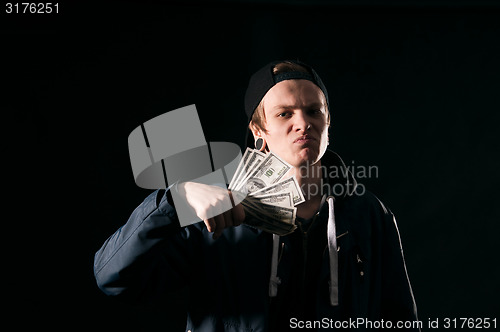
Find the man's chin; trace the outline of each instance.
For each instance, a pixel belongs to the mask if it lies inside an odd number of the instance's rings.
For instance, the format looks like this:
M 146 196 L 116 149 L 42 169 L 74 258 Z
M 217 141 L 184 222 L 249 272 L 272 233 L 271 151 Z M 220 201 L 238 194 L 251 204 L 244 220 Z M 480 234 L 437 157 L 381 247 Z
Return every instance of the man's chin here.
M 319 155 L 317 152 L 309 151 L 302 151 L 299 155 L 298 161 L 297 164 L 301 165 L 299 166 L 306 167 L 311 166 L 315 164 L 320 160 Z

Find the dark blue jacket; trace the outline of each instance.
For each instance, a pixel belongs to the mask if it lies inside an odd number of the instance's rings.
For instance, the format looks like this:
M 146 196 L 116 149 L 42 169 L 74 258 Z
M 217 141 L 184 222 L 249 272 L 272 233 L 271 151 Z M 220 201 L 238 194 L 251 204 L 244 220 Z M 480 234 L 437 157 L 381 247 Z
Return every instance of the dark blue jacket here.
M 323 204 L 307 231 L 301 227 L 293 233 L 280 238 L 278 276 L 281 280 L 277 297 L 269 298 L 269 285 L 272 245 L 272 235 L 245 225 L 226 229 L 218 240 L 213 240 L 203 222 L 180 228 L 168 190 L 155 191 L 133 212 L 127 223 L 114 233 L 96 254 L 94 271 L 98 285 L 106 294 L 132 301 L 145 301 L 160 296 L 168 296 L 169 291 L 189 286 L 188 322 L 185 330 L 198 331 L 280 331 L 302 327 L 314 327 L 318 329 L 337 327 L 363 330 L 372 327 L 402 324 L 417 324 L 416 306 L 406 271 L 399 234 L 393 214 L 372 194 L 354 186 L 355 181 L 348 172 L 338 172 L 338 178 L 329 178 L 328 188 L 336 188 L 335 193 L 341 192 L 336 184 L 344 185 L 344 192 L 336 196 L 335 213 L 339 259 L 339 306 L 330 306 L 328 286 L 329 267 L 326 232 L 329 204 Z M 322 165 L 342 167 L 345 171 L 345 165 L 335 152 L 327 152 L 322 159 Z

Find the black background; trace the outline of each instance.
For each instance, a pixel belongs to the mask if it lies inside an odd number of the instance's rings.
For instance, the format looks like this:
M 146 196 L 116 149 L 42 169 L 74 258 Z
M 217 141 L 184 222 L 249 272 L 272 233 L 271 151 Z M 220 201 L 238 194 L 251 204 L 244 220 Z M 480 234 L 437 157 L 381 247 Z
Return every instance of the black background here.
M 246 121 L 243 110 L 243 96 L 250 74 L 269 61 L 288 58 L 299 59 L 314 66 L 329 89 L 333 123 L 330 146 L 350 165 L 378 167 L 378 177 L 360 181 L 390 207 L 397 217 L 408 268 L 421 319 L 426 327 L 428 319 L 470 317 L 499 317 L 498 200 L 499 166 L 500 4 L 492 1 L 380 2 L 375 4 L 361 1 L 247 1 L 156 4 L 152 2 L 60 2 L 58 14 L 1 14 L 1 109 L 4 139 L 2 160 L 7 198 L 3 200 L 4 224 L 4 291 L 11 310 L 24 316 L 15 323 L 20 327 L 31 325 L 68 329 L 74 328 L 183 331 L 187 290 L 176 290 L 171 302 L 132 307 L 109 298 L 99 291 L 93 278 L 93 255 L 150 191 L 135 186 L 128 157 L 127 137 L 133 129 L 155 116 L 189 104 L 196 104 L 207 141 L 230 141 L 243 145 Z

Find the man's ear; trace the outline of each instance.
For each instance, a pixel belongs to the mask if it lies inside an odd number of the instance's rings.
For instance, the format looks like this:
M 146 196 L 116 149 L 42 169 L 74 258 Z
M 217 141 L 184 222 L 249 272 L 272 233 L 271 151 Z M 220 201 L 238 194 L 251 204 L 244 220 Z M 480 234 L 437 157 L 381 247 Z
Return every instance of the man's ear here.
M 258 137 L 262 137 L 262 133 L 261 129 L 260 129 L 251 121 L 249 124 L 249 128 L 251 131 L 254 137 L 254 140 L 258 138 Z
M 265 137 L 264 138 L 262 134 L 266 131 L 260 129 L 252 122 L 250 122 L 249 127 L 249 128 L 252 132 L 254 138 L 254 142 L 255 148 L 256 149 L 260 151 L 269 151 Z

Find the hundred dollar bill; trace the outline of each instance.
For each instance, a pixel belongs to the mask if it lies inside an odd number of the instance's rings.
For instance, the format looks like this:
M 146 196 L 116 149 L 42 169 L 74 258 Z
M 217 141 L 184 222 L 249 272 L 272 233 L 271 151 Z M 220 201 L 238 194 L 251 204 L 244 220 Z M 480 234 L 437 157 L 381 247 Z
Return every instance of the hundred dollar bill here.
M 255 149 L 247 148 L 229 185 L 234 200 L 242 204 L 247 216 L 245 223 L 258 229 L 280 235 L 285 235 L 291 233 L 297 228 L 295 224 L 296 210 L 295 206 L 305 200 L 295 177 L 281 180 L 292 167 L 273 153 L 265 154 Z
M 293 208 L 293 203 L 292 196 L 290 192 L 285 192 L 287 193 L 280 193 L 261 196 L 258 199 L 260 203 L 277 206 Z
M 295 176 L 293 176 L 274 184 L 270 186 L 251 193 L 252 196 L 259 197 L 270 194 L 278 193 L 283 192 L 290 192 L 292 197 L 293 203 L 294 206 L 299 204 L 305 202 L 305 199 L 296 179 Z
M 232 178 L 228 187 L 228 189 L 233 189 L 236 181 L 241 174 L 245 164 L 247 163 L 249 157 L 252 153 L 253 149 L 247 147 L 244 153 Z
M 295 221 L 297 208 L 293 207 L 282 207 L 266 204 L 262 204 L 261 207 L 265 212 L 268 215 L 273 215 L 274 218 L 279 220 L 280 221 L 285 222 L 290 224 L 294 224 Z
M 263 203 L 258 206 L 258 210 L 250 206 L 248 210 L 250 213 L 254 214 L 254 213 L 260 216 L 264 216 L 269 218 L 270 220 L 274 220 L 282 222 L 289 224 L 294 224 L 296 216 L 296 208 L 292 207 L 281 207 Z
M 251 172 L 247 178 L 243 181 L 237 189 L 241 188 L 242 186 L 246 186 L 248 193 L 251 193 L 264 188 L 279 181 L 292 167 L 292 166 L 280 158 L 275 154 L 271 152 L 266 157 L 253 172 Z
M 238 175 L 233 177 L 234 181 L 233 185 L 228 189 L 240 189 L 243 185 L 244 181 L 248 176 L 248 175 L 252 173 L 255 168 L 259 166 L 261 162 L 265 159 L 266 155 L 260 151 L 253 149 L 247 148 L 246 154 L 248 150 L 247 156 L 243 158 L 238 167 L 239 170 L 241 164 L 241 170 Z
M 276 215 L 272 218 L 272 214 L 262 214 L 261 211 L 254 210 L 253 208 L 246 207 L 244 205 L 247 216 L 245 220 L 246 224 L 264 231 L 280 235 L 284 235 L 292 233 L 297 227 L 295 224 L 282 221 L 275 219 Z
M 248 196 L 242 204 L 247 214 L 261 221 L 260 228 L 267 231 L 271 231 L 276 234 L 282 234 L 287 233 L 295 229 L 296 208 L 291 206 L 293 205 L 290 192 L 278 194 L 268 195 L 265 197 L 258 199 L 254 197 Z
M 285 207 L 262 203 L 260 202 L 256 204 L 250 200 L 246 199 L 242 203 L 243 207 L 250 213 L 268 217 L 269 219 L 289 223 L 294 223 L 296 215 L 297 208 L 293 207 Z
M 248 196 L 246 200 L 257 206 L 260 204 L 265 204 L 284 207 L 293 207 L 292 196 L 290 192 L 282 192 L 280 193 L 265 195 L 257 197 Z

